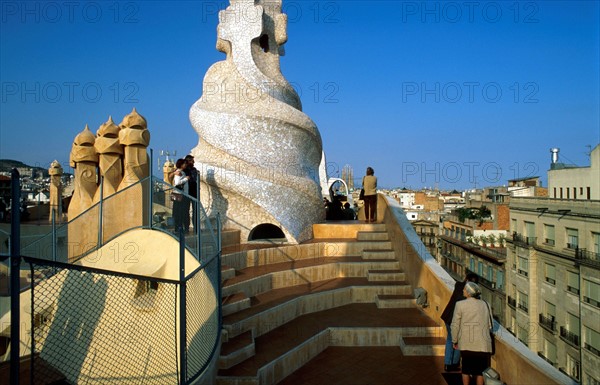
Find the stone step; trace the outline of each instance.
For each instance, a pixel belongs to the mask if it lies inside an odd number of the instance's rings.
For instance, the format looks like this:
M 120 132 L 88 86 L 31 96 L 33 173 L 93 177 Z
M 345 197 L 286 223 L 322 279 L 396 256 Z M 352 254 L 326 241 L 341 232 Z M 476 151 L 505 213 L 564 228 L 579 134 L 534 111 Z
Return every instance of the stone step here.
M 251 330 L 228 340 L 228 342 L 222 344 L 221 349 L 221 353 L 219 359 L 219 369 L 228 369 L 242 362 L 251 357 L 255 354 L 255 345 Z
M 309 282 L 315 282 L 342 277 L 367 277 L 368 270 L 392 270 L 400 268 L 399 261 L 388 259 L 378 260 L 374 259 L 366 260 L 359 257 L 328 257 L 318 259 L 298 261 L 244 269 L 236 272 L 236 276 L 225 281 L 223 285 L 223 295 L 227 296 L 238 292 L 243 292 L 249 297 L 271 290 L 303 284 Z
M 251 305 L 250 297 L 249 299 L 244 293 L 236 293 L 227 296 L 223 298 L 222 312 L 223 316 L 226 316 L 240 311 L 249 308 Z
M 375 250 L 369 249 L 371 250 L 364 250 L 362 253 L 362 258 L 365 259 L 386 259 L 395 260 L 396 258 L 395 251 L 390 249 L 388 250 Z
M 377 309 L 375 304 L 351 304 L 321 311 L 298 317 L 274 329 L 255 339 L 255 356 L 229 369 L 219 370 L 217 384 L 238 384 L 237 380 L 246 381 L 256 380 L 260 384 L 275 384 L 303 365 L 329 346 L 383 346 L 398 345 L 402 336 L 426 336 L 437 335 L 442 331 L 434 322 L 417 309 Z
M 405 295 L 378 295 L 376 299 L 376 304 L 378 308 L 410 308 L 416 306 L 416 301 L 410 293 Z
M 319 239 L 336 239 L 343 238 L 356 239 L 358 232 L 362 231 L 369 232 L 381 232 L 386 231 L 386 225 L 379 223 L 360 223 L 322 223 L 313 225 L 313 230 L 314 238 Z
M 426 337 L 403 337 L 400 345 L 403 353 L 408 356 L 444 356 L 446 339 L 439 336 L 430 336 Z
M 312 240 L 304 244 L 294 245 L 289 245 L 277 247 L 267 247 L 253 248 L 248 244 L 223 249 L 222 263 L 238 270 L 242 270 L 249 267 L 256 267 L 280 263 L 292 262 L 310 259 L 316 259 L 330 257 L 342 257 L 361 256 L 363 250 L 388 250 L 392 249 L 392 243 L 389 241 L 369 241 L 359 242 L 355 240 Z
M 234 278 L 236 274 L 235 269 L 231 267 L 223 265 L 221 267 L 221 280 L 223 281 Z
M 400 270 L 369 270 L 367 274 L 368 281 L 404 281 L 406 278 L 405 273 Z
M 249 330 L 253 330 L 255 336 L 260 336 L 302 315 L 355 303 L 374 303 L 378 295 L 410 295 L 412 288 L 404 282 L 370 282 L 365 278 L 338 278 L 331 280 L 306 284 L 274 290 L 252 297 L 250 308 L 225 316 L 223 320 L 223 327 L 227 330 L 230 337 L 238 335 Z
M 387 241 L 389 240 L 389 236 L 387 232 L 387 231 L 376 231 L 371 232 L 367 231 L 359 231 L 357 234 L 357 240 L 360 241 Z

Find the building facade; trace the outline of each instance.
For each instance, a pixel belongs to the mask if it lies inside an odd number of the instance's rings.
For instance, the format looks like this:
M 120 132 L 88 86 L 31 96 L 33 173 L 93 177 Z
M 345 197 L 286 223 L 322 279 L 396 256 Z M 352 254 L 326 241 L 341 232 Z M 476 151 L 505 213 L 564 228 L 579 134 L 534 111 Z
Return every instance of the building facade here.
M 582 201 L 540 198 L 519 198 L 513 197 L 510 204 L 512 237 L 508 238 L 506 286 L 507 295 L 506 320 L 505 326 L 532 350 L 575 380 L 585 384 L 599 384 L 600 378 L 600 201 Z

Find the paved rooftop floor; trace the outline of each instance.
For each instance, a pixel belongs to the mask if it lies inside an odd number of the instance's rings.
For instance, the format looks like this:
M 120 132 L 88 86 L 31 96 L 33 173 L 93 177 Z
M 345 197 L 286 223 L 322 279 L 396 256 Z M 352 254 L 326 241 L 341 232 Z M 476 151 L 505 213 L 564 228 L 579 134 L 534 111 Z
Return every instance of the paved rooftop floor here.
M 443 373 L 443 357 L 418 357 L 404 356 L 399 347 L 329 347 L 319 355 L 278 384 L 281 385 L 420 385 L 461 385 L 460 373 Z

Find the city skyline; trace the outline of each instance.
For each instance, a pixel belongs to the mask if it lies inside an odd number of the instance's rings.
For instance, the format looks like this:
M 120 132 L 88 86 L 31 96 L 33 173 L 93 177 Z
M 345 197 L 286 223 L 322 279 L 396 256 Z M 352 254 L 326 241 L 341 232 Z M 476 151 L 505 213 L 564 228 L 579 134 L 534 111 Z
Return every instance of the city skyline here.
M 341 176 L 342 166 L 350 163 L 359 182 L 367 165 L 374 168 L 382 187 L 461 189 L 505 184 L 508 179 L 540 175 L 546 187 L 546 173 L 550 164 L 550 147 L 560 147 L 560 161 L 583 166 L 590 164 L 585 153 L 600 143 L 600 99 L 599 62 L 600 8 L 597 2 L 502 2 L 284 1 L 284 10 L 288 15 L 288 38 L 285 56 L 281 58 L 282 72 L 299 93 L 305 111 L 320 128 L 331 176 Z M 1 73 L 0 158 L 17 159 L 33 166 L 47 167 L 55 158 L 68 170 L 68 156 L 73 138 L 88 124 L 94 133 L 110 114 L 117 123 L 134 107 L 148 120 L 154 157 L 154 171 L 160 150 L 176 151 L 181 157 L 197 145 L 197 136 L 188 120 L 189 107 L 201 96 L 202 78 L 210 66 L 225 57 L 215 49 L 218 14 L 229 2 L 1 2 Z

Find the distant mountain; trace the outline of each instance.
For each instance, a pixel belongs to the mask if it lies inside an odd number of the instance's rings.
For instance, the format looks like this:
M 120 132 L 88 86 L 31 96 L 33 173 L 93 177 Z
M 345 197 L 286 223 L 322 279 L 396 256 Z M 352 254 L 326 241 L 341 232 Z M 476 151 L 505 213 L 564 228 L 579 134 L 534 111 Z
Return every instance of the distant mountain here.
M 48 170 L 45 168 L 35 166 L 30 166 L 20 161 L 8 159 L 0 159 L 0 172 L 10 172 L 14 168 L 28 168 L 32 169 L 37 173 L 41 172 L 44 177 L 48 177 Z

